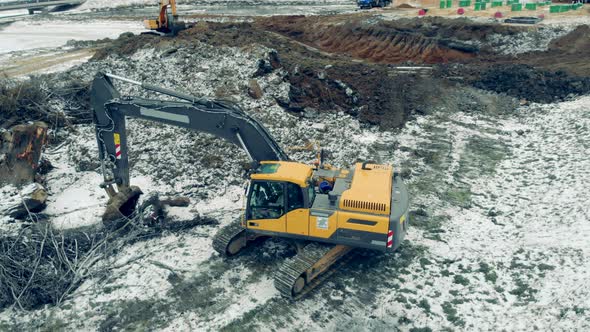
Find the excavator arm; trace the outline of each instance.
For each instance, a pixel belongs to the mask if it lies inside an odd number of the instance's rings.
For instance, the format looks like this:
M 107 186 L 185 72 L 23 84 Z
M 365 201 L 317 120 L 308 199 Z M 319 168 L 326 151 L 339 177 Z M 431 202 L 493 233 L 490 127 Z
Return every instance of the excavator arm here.
M 196 131 L 205 132 L 224 139 L 244 149 L 253 162 L 268 161 L 281 161 L 289 159 L 277 143 L 260 123 L 251 117 L 235 104 L 225 101 L 203 99 L 145 83 L 138 82 L 114 75 L 99 72 L 95 77 L 91 89 L 91 104 L 93 111 L 100 159 L 105 182 L 101 186 L 105 188 L 111 198 L 117 194 L 113 186 L 117 186 L 120 192 L 128 191 L 130 183 L 126 126 L 125 117 L 134 117 L 186 128 Z M 136 97 L 122 97 L 112 82 L 113 78 L 129 83 L 138 85 L 147 90 L 153 91 L 177 98 L 184 101 L 174 101 L 147 99 Z

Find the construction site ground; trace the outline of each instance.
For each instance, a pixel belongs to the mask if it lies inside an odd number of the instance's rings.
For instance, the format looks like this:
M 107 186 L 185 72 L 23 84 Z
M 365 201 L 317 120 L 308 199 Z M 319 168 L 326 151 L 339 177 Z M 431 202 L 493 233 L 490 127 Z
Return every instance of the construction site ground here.
M 186 4 L 182 18 L 194 25 L 173 38 L 141 34 L 141 16 L 156 9 L 138 0 L 120 8 L 95 0 L 72 12 L 34 16 L 0 27 L 0 32 L 27 34 L 42 25 L 67 30 L 67 24 L 111 25 L 106 34 L 50 41 L 41 48 L 15 42 L 0 52 L 0 71 L 11 84 L 28 79 L 26 75 L 61 84 L 78 81 L 87 85 L 99 70 L 204 97 L 234 100 L 263 124 L 295 161 L 313 163 L 315 151 L 292 148 L 316 141 L 327 150 L 329 163 L 346 168 L 358 161 L 371 160 L 391 164 L 402 172 L 411 194 L 411 228 L 401 248 L 394 255 L 362 251 L 315 290 L 296 302 L 281 297 L 273 286 L 273 271 L 295 251 L 281 239 L 269 239 L 231 259 L 221 258 L 210 245 L 215 231 L 239 218 L 243 205 L 245 153 L 235 146 L 208 135 L 134 119 L 128 120 L 132 182 L 146 192 L 190 197 L 190 206 L 168 208 L 168 220 L 183 223 L 205 217 L 209 222 L 133 242 L 104 260 L 109 274 L 87 278 L 59 305 L 48 303 L 23 311 L 15 305 L 0 308 L 0 330 L 148 330 L 275 331 L 279 330 L 416 331 L 582 331 L 590 329 L 590 195 L 586 189 L 590 176 L 590 7 L 561 14 L 549 14 L 547 9 L 517 14 L 546 17 L 538 25 L 508 25 L 492 18 L 496 9 L 456 16 L 456 8 L 445 10 L 429 8 L 426 17 L 417 17 L 418 6 L 357 11 L 349 2 L 336 0 L 306 9 L 306 0 L 291 4 L 272 15 L 281 2 L 263 1 L 264 9 L 248 4 L 204 10 L 197 2 Z M 54 127 L 44 155 L 54 168 L 47 173 L 44 185 L 50 194 L 43 218 L 59 230 L 100 230 L 106 195 L 98 186 L 102 179 L 88 100 L 67 101 L 53 94 L 47 101 L 56 111 L 77 112 L 70 125 Z M 31 221 L 17 221 L 2 212 L 19 197 L 20 187 L 0 185 L 0 231 L 10 235 Z M 117 84 L 123 93 L 153 98 L 159 96 L 125 84 Z M 2 125 L 21 120 L 0 113 Z M 248 91 L 253 79 L 260 88 L 259 95 Z M 503 10 L 504 18 L 516 14 Z

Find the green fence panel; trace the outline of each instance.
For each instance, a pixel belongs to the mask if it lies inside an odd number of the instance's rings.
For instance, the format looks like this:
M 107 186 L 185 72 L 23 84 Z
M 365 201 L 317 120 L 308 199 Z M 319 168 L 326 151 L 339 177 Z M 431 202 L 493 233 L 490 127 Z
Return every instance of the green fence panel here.
M 522 4 L 512 4 L 511 9 L 511 11 L 522 11 Z
M 537 8 L 537 4 L 535 3 L 527 3 L 525 6 L 526 9 L 529 10 L 536 10 Z
M 485 2 L 481 2 L 479 3 L 475 3 L 475 11 L 479 11 L 487 9 L 486 8 L 486 4 Z
M 503 4 L 503 2 L 501 1 L 493 1 L 491 4 L 491 6 L 492 8 L 497 7 L 501 7 Z
M 446 3 L 446 7 L 448 8 L 452 8 L 452 0 L 447 0 Z

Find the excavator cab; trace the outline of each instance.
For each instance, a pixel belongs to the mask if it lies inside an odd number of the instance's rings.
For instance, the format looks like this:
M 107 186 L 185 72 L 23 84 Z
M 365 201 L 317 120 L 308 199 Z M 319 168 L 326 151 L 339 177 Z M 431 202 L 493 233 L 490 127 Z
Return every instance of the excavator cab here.
M 245 213 L 245 227 L 262 233 L 267 232 L 287 233 L 295 235 L 308 235 L 309 209 L 312 203 L 313 194 L 310 198 L 310 187 L 313 193 L 313 185 L 309 182 L 312 172 L 311 166 L 290 162 L 262 162 L 256 173 L 252 174 L 247 199 L 247 207 Z

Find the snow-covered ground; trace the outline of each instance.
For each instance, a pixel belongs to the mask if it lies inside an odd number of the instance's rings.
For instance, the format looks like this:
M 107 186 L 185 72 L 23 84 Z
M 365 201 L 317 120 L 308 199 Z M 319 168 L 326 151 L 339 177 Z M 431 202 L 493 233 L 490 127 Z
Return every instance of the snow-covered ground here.
M 121 0 L 117 1 L 101 0 L 88 0 L 77 9 L 82 10 L 101 8 L 113 8 L 125 6 L 136 5 L 157 5 L 157 2 L 152 1 L 148 0 Z
M 413 119 L 400 131 L 380 131 L 342 113 L 323 113 L 312 119 L 294 117 L 277 106 L 275 100 L 289 92 L 281 69 L 258 80 L 265 94 L 261 100 L 252 100 L 246 93 L 246 84 L 256 69 L 257 60 L 266 57 L 268 48 L 216 48 L 199 43 L 162 58 L 162 49 L 141 50 L 128 59 L 115 56 L 72 69 L 68 76 L 89 79 L 98 69 L 203 96 L 230 98 L 240 103 L 250 114 L 260 120 L 283 147 L 298 146 L 308 140 L 316 140 L 330 152 L 333 165 L 346 167 L 356 160 L 375 159 L 403 168 L 412 196 L 412 227 L 407 240 L 395 255 L 362 253 L 303 300 L 294 303 L 281 298 L 272 285 L 273 271 L 291 251 L 281 240 L 270 240 L 230 260 L 221 259 L 211 248 L 211 239 L 216 230 L 240 216 L 244 180 L 238 163 L 247 157 L 236 147 L 207 135 L 130 119 L 128 128 L 132 163 L 132 181 L 146 191 L 190 196 L 192 205 L 172 211 L 177 218 L 188 219 L 197 214 L 217 219 L 219 223 L 132 244 L 113 258 L 118 266 L 109 279 L 88 279 L 63 305 L 24 313 L 10 309 L 0 313 L 0 329 L 44 329 L 53 326 L 71 330 L 119 329 L 208 330 L 403 330 L 415 328 L 497 331 L 547 330 L 582 331 L 590 329 L 590 257 L 590 195 L 585 189 L 590 180 L 590 96 L 555 104 L 526 106 L 499 114 L 446 110 Z M 47 210 L 57 227 L 98 224 L 105 195 L 97 188 L 100 181 L 92 126 L 78 126 L 66 136 L 65 143 L 46 154 L 56 168 L 48 174 L 49 205 Z M 155 97 L 126 84 L 117 85 L 125 93 Z M 313 152 L 292 152 L 293 159 L 310 163 Z M 0 189 L 3 200 L 16 199 L 14 187 Z M 326 130 L 312 129 L 313 123 L 324 123 Z
M 409 331 L 413 329 L 483 331 L 590 331 L 590 194 L 586 189 L 590 179 L 590 95 L 555 104 L 526 106 L 500 114 L 446 110 L 414 118 L 400 131 L 381 131 L 342 113 L 323 113 L 311 119 L 286 114 L 274 100 L 287 95 L 289 88 L 281 69 L 259 80 L 265 96 L 253 101 L 245 91 L 258 62 L 269 50 L 258 46 L 247 49 L 217 48 L 197 43 L 191 48 L 180 48 L 176 53 L 163 57 L 161 49 L 141 50 L 128 59 L 116 56 L 75 67 L 68 76 L 88 80 L 98 69 L 203 96 L 231 98 L 262 122 L 285 149 L 314 139 L 331 152 L 331 163 L 345 168 L 357 160 L 374 159 L 403 168 L 412 196 L 412 225 L 406 244 L 394 255 L 362 253 L 303 300 L 294 303 L 281 298 L 272 285 L 273 272 L 291 251 L 281 240 L 270 240 L 234 259 L 223 260 L 211 249 L 211 238 L 218 228 L 240 217 L 244 181 L 239 163 L 247 160 L 245 154 L 235 146 L 203 134 L 137 120 L 128 120 L 133 182 L 146 192 L 190 196 L 190 207 L 170 209 L 170 214 L 183 221 L 198 214 L 216 219 L 220 225 L 207 225 L 132 244 L 113 258 L 117 267 L 109 278 L 87 280 L 63 305 L 23 313 L 9 308 L 0 313 L 0 330 L 110 330 L 114 328 L 138 330 L 296 330 Z M 59 229 L 99 224 L 106 196 L 100 188 L 93 127 L 81 125 L 63 135 L 64 143 L 45 152 L 55 168 L 47 175 L 49 202 L 45 212 Z M 0 46 L 10 51 L 63 45 L 68 39 L 92 39 L 117 36 L 122 31 L 141 29 L 141 22 L 90 22 L 48 21 L 40 25 L 28 20 L 0 30 Z M 21 199 L 16 188 L 9 186 L 0 188 L 0 210 Z M 79 11 L 110 7 L 113 1 L 89 0 Z M 120 83 L 119 88 L 126 93 L 151 97 L 157 96 Z M 313 152 L 291 152 L 293 159 L 311 163 Z M 0 227 L 4 232 L 20 226 L 1 216 Z M 312 129 L 315 123 L 324 123 L 326 129 Z M 537 39 L 526 37 L 530 44 L 538 46 Z M 518 45 L 511 45 L 506 53 L 518 50 Z
M 44 20 L 40 21 L 21 21 L 13 23 L 0 31 L 0 53 L 45 48 L 53 48 L 65 45 L 68 40 L 95 40 L 105 38 L 115 38 L 124 32 L 129 32 L 138 33 L 144 30 L 142 22 L 136 21 L 121 22 L 113 21 L 65 21 Z

